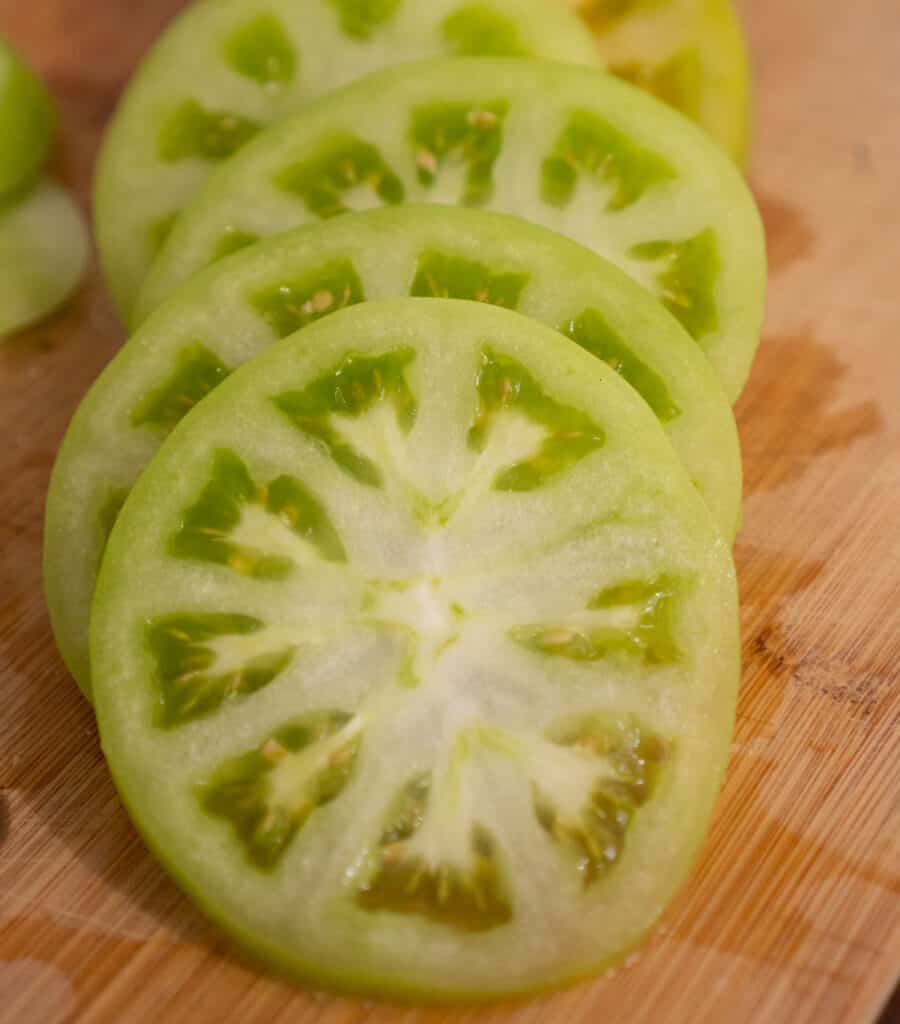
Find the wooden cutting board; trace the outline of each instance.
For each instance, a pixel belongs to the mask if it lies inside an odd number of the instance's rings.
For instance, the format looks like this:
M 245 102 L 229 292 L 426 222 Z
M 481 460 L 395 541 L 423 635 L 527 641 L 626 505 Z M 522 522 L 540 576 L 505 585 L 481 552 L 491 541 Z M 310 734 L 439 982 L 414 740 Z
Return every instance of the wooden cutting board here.
M 147 853 L 120 806 L 100 754 L 90 709 L 67 676 L 52 643 L 41 591 L 41 511 L 54 452 L 76 403 L 122 339 L 96 274 L 64 315 L 0 349 L 0 1021 L 30 1024 L 69 1022 L 303 1022 L 307 1024 L 425 1024 L 582 1022 L 872 1024 L 900 972 L 900 183 L 900 4 L 895 0 L 744 0 L 756 71 L 756 137 L 751 176 L 768 227 L 771 262 L 770 309 L 760 356 L 738 411 L 746 470 L 745 526 L 735 547 L 743 600 L 744 674 L 732 764 L 713 829 L 692 879 L 643 950 L 613 975 L 543 999 L 480 1010 L 420 1010 L 320 996 L 272 979 L 248 964 L 188 903 Z M 127 73 L 181 0 L 0 0 L 0 26 L 45 72 L 63 110 L 59 172 L 87 203 L 89 176 L 100 134 Z

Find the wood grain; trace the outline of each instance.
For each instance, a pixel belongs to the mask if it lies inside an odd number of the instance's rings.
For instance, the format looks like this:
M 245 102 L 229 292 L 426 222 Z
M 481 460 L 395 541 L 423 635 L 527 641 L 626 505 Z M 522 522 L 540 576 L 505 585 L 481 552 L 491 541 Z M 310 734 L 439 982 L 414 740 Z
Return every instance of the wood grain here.
M 614 975 L 540 1000 L 478 1010 L 424 1010 L 363 1003 L 305 992 L 257 971 L 196 913 L 145 851 L 117 800 L 99 753 L 91 712 L 67 676 L 51 642 L 40 582 L 41 511 L 54 452 L 77 401 L 122 339 L 96 274 L 63 316 L 0 347 L 0 955 L 0 1022 L 299 1022 L 313 1024 L 536 1024 L 549 1021 L 871 1024 L 890 993 L 900 966 L 900 314 L 897 267 L 900 262 L 900 9 L 895 0 L 746 0 L 744 7 L 757 72 L 756 139 L 751 175 L 768 227 L 772 272 L 770 311 L 759 361 L 738 410 L 746 468 L 745 524 L 736 548 L 742 590 L 745 666 L 733 762 L 714 826 L 692 880 L 640 954 Z M 58 171 L 87 202 L 89 176 L 100 133 L 126 75 L 179 0 L 0 0 L 0 26 L 45 72 L 64 112 Z

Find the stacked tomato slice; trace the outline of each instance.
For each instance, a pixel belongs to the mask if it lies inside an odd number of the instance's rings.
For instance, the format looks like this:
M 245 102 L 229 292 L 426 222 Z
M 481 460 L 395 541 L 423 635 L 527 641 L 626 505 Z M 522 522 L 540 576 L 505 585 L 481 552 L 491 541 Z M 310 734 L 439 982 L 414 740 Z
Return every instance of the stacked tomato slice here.
M 766 274 L 756 206 L 731 159 L 705 132 L 648 94 L 600 70 L 591 31 L 561 4 L 546 0 L 384 1 L 285 0 L 208 0 L 191 6 L 152 50 L 121 103 L 102 153 L 95 206 L 102 262 L 134 333 L 78 409 L 56 463 L 46 512 L 45 581 L 57 641 L 79 685 L 94 700 L 104 749 L 122 797 L 149 845 L 207 913 L 261 958 L 302 978 L 346 989 L 427 999 L 491 998 L 565 983 L 615 961 L 646 934 L 690 871 L 727 764 L 739 674 L 737 599 L 730 549 L 740 518 L 740 457 L 731 406 L 747 377 L 758 340 Z M 714 77 L 696 24 L 647 2 L 591 13 L 614 71 L 659 93 L 671 75 L 701 97 Z M 735 149 L 744 123 L 700 102 L 692 112 Z

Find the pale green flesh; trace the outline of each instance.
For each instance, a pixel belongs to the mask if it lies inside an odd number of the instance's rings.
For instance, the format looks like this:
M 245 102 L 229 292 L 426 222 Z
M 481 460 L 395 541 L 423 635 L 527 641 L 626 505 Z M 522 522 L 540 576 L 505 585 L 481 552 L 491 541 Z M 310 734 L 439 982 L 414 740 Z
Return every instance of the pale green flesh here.
M 73 292 L 83 277 L 89 253 L 87 231 L 79 211 L 71 197 L 54 183 L 42 182 L 12 206 L 0 206 L 0 317 L 0 338 L 40 320 L 56 310 Z
M 189 201 L 219 161 L 235 151 L 260 129 L 314 98 L 380 67 L 428 57 L 462 54 L 527 55 L 592 64 L 597 60 L 590 32 L 565 7 L 542 0 L 383 0 L 377 3 L 348 0 L 205 0 L 191 5 L 161 37 L 131 83 L 108 132 L 98 168 L 95 206 L 100 253 L 109 284 L 123 313 L 130 313 L 166 226 Z
M 55 118 L 52 102 L 42 82 L 4 40 L 0 37 L 0 338 L 33 324 L 57 309 L 67 299 L 81 279 L 88 257 L 87 232 L 74 201 L 58 186 L 38 179 L 51 144 Z
M 569 6 L 579 14 L 596 35 L 598 51 L 612 72 L 662 99 L 703 126 L 740 165 L 746 161 L 749 114 L 749 71 L 746 44 L 733 0 L 568 0 Z
M 214 173 L 168 239 L 143 290 L 136 314 L 138 322 L 190 275 L 213 262 L 228 238 L 266 236 L 322 217 L 332 219 L 348 210 L 418 201 L 470 205 L 520 215 L 566 235 L 610 259 L 657 296 L 686 327 L 719 374 L 729 399 L 738 397 L 757 345 L 764 300 L 765 255 L 758 213 L 746 185 L 727 157 L 699 130 L 633 88 L 591 69 L 550 63 L 462 58 L 392 68 L 330 95 L 272 128 Z
M 118 504 L 169 430 L 202 395 L 271 341 L 343 306 L 365 300 L 418 295 L 474 299 L 505 305 L 558 329 L 619 368 L 619 351 L 604 347 L 610 337 L 623 339 L 653 382 L 645 392 L 728 541 L 733 537 L 739 520 L 741 475 L 737 436 L 731 411 L 711 368 L 677 323 L 615 267 L 574 243 L 516 218 L 465 209 L 421 206 L 350 214 L 268 241 L 215 266 L 161 308 L 133 338 L 98 381 L 76 414 L 58 457 L 48 498 L 45 540 L 45 586 L 56 639 L 72 672 L 86 693 L 90 687 L 87 645 L 88 611 L 103 548 Z M 445 287 L 450 278 L 457 287 L 452 293 Z
M 3 197 L 27 187 L 35 181 L 46 159 L 52 138 L 55 117 L 52 103 L 46 89 L 34 73 L 1 37 L 0 40 L 0 206 L 4 201 Z
M 94 605 L 91 642 L 102 745 L 123 797 L 148 843 L 204 909 L 248 948 L 290 973 L 328 985 L 425 998 L 493 997 L 562 983 L 611 963 L 642 937 L 683 882 L 704 832 L 727 759 L 738 676 L 737 594 L 728 550 L 649 410 L 613 371 L 551 330 L 505 310 L 451 301 L 399 300 L 342 311 L 277 344 L 235 373 L 178 426 L 135 487 L 112 533 Z M 209 522 L 203 495 L 215 481 L 235 496 L 235 515 L 218 525 L 241 548 L 284 558 L 292 570 L 263 579 L 194 545 L 172 547 L 187 522 Z M 503 483 L 508 468 L 535 459 L 562 430 L 579 452 L 523 492 Z M 359 480 L 321 441 L 305 416 L 323 417 L 345 444 L 374 461 L 380 483 Z M 577 632 L 594 638 L 589 659 L 570 653 L 560 637 Z M 285 506 L 285 476 L 303 489 Z M 520 632 L 543 629 L 540 651 Z M 484 378 L 486 353 L 502 374 Z M 326 404 L 327 381 L 345 381 Z

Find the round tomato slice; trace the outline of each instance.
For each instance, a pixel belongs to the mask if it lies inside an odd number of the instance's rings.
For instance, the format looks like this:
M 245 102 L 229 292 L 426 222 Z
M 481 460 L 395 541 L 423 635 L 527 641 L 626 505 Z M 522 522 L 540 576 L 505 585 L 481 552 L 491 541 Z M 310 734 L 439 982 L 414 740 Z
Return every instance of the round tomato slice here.
M 591 33 L 564 6 L 541 0 L 381 0 L 376 3 L 344 0 L 207 0 L 190 5 L 160 38 L 130 84 L 108 132 L 99 164 L 95 206 L 100 252 L 108 281 L 122 312 L 130 313 L 147 269 L 175 219 L 215 166 L 238 150 L 262 128 L 314 98 L 380 67 L 428 57 L 470 54 L 532 56 L 597 64 Z
M 736 398 L 747 376 L 759 339 L 765 288 L 765 253 L 759 216 L 749 190 L 733 164 L 702 131 L 640 91 L 592 68 L 532 61 L 460 58 L 393 67 L 335 92 L 271 128 L 216 171 L 174 229 L 156 263 L 139 303 L 138 320 L 194 273 L 241 244 L 314 220 L 330 219 L 348 210 L 418 201 L 481 207 L 521 216 L 567 235 L 610 259 L 655 294 L 680 321 L 713 363 L 730 398 Z
M 275 340 L 339 309 L 368 300 L 408 296 L 449 297 L 502 305 L 550 325 L 614 368 L 640 393 L 658 418 L 728 541 L 735 535 L 740 512 L 742 466 L 732 411 L 707 360 L 673 317 L 621 271 L 597 255 L 556 234 L 516 218 L 454 207 L 403 206 L 351 214 L 269 239 L 215 264 L 161 307 L 118 354 L 79 408 L 58 456 L 48 497 L 45 536 L 45 587 L 56 639 L 76 680 L 89 693 L 87 636 L 90 601 L 106 538 L 124 497 L 159 444 L 185 413 L 237 367 Z
M 548 328 L 510 311 L 454 300 L 405 299 L 345 309 L 272 346 L 229 378 L 178 425 L 131 493 L 112 533 L 90 625 L 96 705 L 103 748 L 122 796 L 147 842 L 201 907 L 249 949 L 298 977 L 341 988 L 446 999 L 495 996 L 559 984 L 607 965 L 642 938 L 685 878 L 704 834 L 728 756 L 739 660 L 735 583 L 729 551 L 648 406 L 612 369 Z
M 612 72 L 650 92 L 702 125 L 740 165 L 745 162 L 748 136 L 750 70 L 745 39 L 732 0 L 568 0 L 597 36 L 598 48 Z
M 42 82 L 11 47 L 0 36 L 0 205 L 4 202 L 3 197 L 28 187 L 35 182 L 46 159 L 52 139 L 55 117 L 52 102 Z
M 88 235 L 81 215 L 71 196 L 58 186 L 45 181 L 11 205 L 0 207 L 0 337 L 35 323 L 56 310 L 71 295 L 82 279 L 89 254 Z

